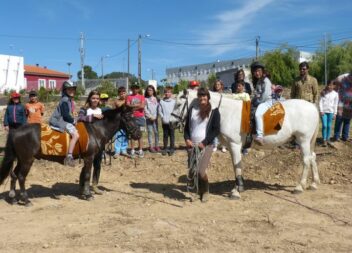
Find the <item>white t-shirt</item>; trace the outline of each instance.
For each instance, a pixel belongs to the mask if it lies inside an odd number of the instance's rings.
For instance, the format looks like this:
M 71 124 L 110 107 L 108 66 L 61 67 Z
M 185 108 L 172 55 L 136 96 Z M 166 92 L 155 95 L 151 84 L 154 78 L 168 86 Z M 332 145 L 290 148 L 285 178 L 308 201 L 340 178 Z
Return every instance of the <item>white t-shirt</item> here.
M 87 109 L 87 116 L 89 116 L 93 114 L 102 114 L 102 112 L 101 108 L 98 107 L 94 109 L 90 108 Z
M 209 120 L 209 117 L 208 117 L 203 120 L 201 118 L 199 114 L 199 109 L 197 108 L 193 108 L 192 111 L 190 126 L 191 134 L 191 140 L 194 144 L 198 144 L 202 142 L 205 139 L 206 135 L 206 130 L 207 124 Z

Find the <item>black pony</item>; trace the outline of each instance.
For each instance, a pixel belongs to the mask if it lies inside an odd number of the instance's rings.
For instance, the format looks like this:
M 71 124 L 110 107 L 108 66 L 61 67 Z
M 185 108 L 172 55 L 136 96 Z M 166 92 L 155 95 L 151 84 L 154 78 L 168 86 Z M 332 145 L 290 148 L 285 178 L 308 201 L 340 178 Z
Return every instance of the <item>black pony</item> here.
M 26 205 L 31 205 L 25 187 L 25 180 L 35 159 L 44 159 L 63 163 L 63 158 L 55 156 L 41 156 L 41 129 L 40 124 L 26 124 L 15 130 L 9 132 L 5 149 L 5 155 L 0 168 L 0 183 L 1 185 L 10 173 L 11 177 L 11 182 L 9 196 L 9 203 L 16 203 L 17 201 L 15 188 L 17 179 L 19 180 L 20 190 L 20 200 Z M 81 171 L 79 183 L 80 187 L 81 197 L 88 200 L 92 199 L 92 195 L 90 191 L 90 181 L 92 164 L 96 155 L 101 155 L 101 151 L 117 131 L 122 128 L 134 139 L 139 139 L 141 136 L 141 132 L 134 122 L 131 109 L 124 106 L 120 108 L 105 111 L 103 119 L 90 123 L 84 123 L 87 129 L 89 136 L 88 151 L 81 155 L 84 161 L 84 165 Z M 12 170 L 15 159 L 17 159 L 17 166 Z M 94 171 L 94 175 L 100 174 Z M 98 181 L 98 178 L 93 179 Z

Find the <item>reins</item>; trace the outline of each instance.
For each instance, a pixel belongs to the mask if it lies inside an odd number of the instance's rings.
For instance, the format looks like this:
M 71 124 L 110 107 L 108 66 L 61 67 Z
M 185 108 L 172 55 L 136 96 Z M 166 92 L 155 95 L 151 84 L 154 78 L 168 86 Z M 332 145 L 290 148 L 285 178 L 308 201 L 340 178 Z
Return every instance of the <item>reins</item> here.
M 190 192 L 192 191 L 197 194 L 199 193 L 199 162 L 204 153 L 204 150 L 201 150 L 197 145 L 192 147 L 191 153 L 189 157 L 188 165 L 189 171 L 187 177 L 187 191 Z

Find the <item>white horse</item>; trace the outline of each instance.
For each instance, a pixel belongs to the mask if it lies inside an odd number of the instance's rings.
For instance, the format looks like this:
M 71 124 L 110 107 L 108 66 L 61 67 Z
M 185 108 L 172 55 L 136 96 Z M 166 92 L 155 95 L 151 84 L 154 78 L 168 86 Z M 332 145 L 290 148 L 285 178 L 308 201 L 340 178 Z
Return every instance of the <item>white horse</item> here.
M 254 144 L 256 148 L 272 148 L 287 143 L 293 136 L 300 147 L 303 157 L 303 171 L 300 182 L 294 189 L 294 193 L 302 193 L 307 187 L 307 179 L 309 168 L 312 168 L 313 181 L 309 188 L 317 190 L 317 186 L 320 182 L 314 149 L 319 127 L 319 113 L 315 105 L 304 100 L 292 99 L 281 102 L 285 111 L 284 121 L 281 129 L 276 134 L 264 136 L 264 146 L 259 146 Z M 246 134 L 241 133 L 241 119 L 243 102 L 239 100 L 235 100 L 219 93 L 210 92 L 212 107 L 219 107 L 219 111 L 221 116 L 220 128 L 220 138 L 228 147 L 230 151 L 236 178 L 236 183 L 231 192 L 231 197 L 236 199 L 240 198 L 239 192 L 243 191 L 241 156 L 241 150 L 246 140 Z M 176 99 L 176 103 L 170 121 L 170 123 L 176 126 L 185 121 L 188 110 L 191 104 L 197 97 L 197 91 L 190 90 L 179 93 Z

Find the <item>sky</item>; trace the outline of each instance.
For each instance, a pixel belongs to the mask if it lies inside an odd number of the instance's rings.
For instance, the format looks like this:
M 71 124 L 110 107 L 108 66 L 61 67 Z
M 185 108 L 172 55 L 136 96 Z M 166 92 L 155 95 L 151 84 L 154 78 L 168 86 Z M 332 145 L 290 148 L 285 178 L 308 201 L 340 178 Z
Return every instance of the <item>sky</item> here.
M 24 57 L 24 64 L 45 66 L 50 69 L 68 73 L 69 67 L 67 63 L 71 63 L 70 69 L 73 79 L 77 79 L 77 72 L 80 68 L 79 39 L 81 32 L 85 38 L 85 65 L 89 65 L 101 76 L 103 66 L 104 75 L 117 70 L 127 72 L 127 40 L 131 39 L 130 60 L 130 73 L 137 75 L 138 61 L 137 38 L 141 34 L 142 70 L 142 78 L 160 80 L 166 76 L 165 68 L 249 57 L 255 57 L 255 39 L 259 36 L 259 46 L 261 55 L 285 43 L 304 51 L 313 52 L 320 48 L 325 33 L 335 44 L 352 39 L 351 13 L 352 1 L 348 0 L 218 0 L 64 0 L 0 0 L 1 13 L 0 18 L 0 54 L 19 55 Z

